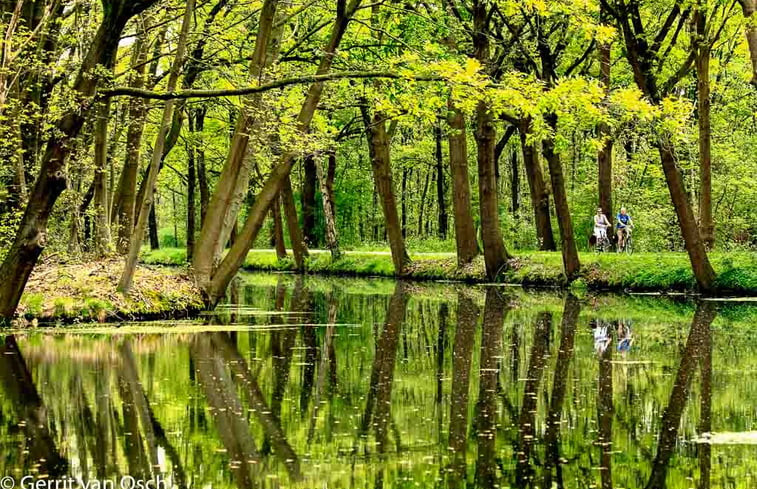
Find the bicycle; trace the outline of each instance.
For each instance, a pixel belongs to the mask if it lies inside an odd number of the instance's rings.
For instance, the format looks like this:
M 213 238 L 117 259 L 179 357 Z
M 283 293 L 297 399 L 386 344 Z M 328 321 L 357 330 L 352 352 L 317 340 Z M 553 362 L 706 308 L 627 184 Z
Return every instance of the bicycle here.
M 611 247 L 611 242 L 606 232 L 596 236 L 595 246 L 595 250 L 597 253 L 606 252 L 610 251 Z
M 619 244 L 617 251 L 619 253 L 624 252 L 629 255 L 633 253 L 632 225 L 628 225 L 623 228 L 622 229 L 625 235 L 622 248 Z

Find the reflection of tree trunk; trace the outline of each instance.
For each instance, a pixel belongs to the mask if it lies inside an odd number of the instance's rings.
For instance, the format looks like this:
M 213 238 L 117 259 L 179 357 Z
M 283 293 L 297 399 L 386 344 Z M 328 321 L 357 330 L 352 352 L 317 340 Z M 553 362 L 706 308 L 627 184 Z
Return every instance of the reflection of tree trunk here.
M 599 361 L 599 372 L 598 395 L 597 405 L 598 407 L 598 435 L 597 444 L 600 448 L 600 462 L 601 484 L 601 489 L 612 489 L 612 429 L 614 413 L 613 392 L 613 371 L 612 356 L 613 348 L 609 345 L 602 354 Z
M 58 453 L 53 435 L 48 427 L 47 411 L 36 389 L 31 373 L 28 369 L 14 336 L 10 335 L 5 338 L 4 343 L 0 348 L 0 383 L 4 388 L 5 398 L 10 401 L 17 413 L 18 417 L 24 421 L 23 431 L 26 437 L 26 444 L 25 449 L 29 451 L 27 457 L 38 465 L 39 473 L 44 473 L 52 476 L 64 474 L 68 468 L 68 462 Z
M 214 333 L 211 339 L 213 346 L 222 356 L 224 361 L 230 368 L 236 382 L 241 382 L 244 387 L 242 391 L 245 395 L 250 407 L 260 423 L 277 456 L 284 463 L 292 479 L 299 479 L 300 473 L 299 458 L 287 440 L 286 435 L 281 426 L 280 419 L 269 410 L 261 390 L 245 359 L 240 355 L 236 346 L 227 335 L 220 333 Z
M 563 487 L 563 480 L 561 467 L 559 459 L 559 444 L 562 410 L 567 384 L 567 378 L 574 350 L 574 341 L 577 323 L 580 310 L 580 304 L 577 298 L 570 293 L 565 300 L 561 328 L 561 339 L 556 362 L 547 418 L 547 424 L 545 437 L 546 451 L 544 472 L 545 476 L 543 488 L 552 488 L 552 469 L 556 468 L 557 487 Z
M 318 351 L 318 347 L 315 327 L 311 325 L 302 325 L 300 328 L 303 347 L 304 349 L 304 363 L 302 373 L 302 384 L 300 390 L 300 416 L 304 419 L 307 413 L 314 385 L 314 380 Z
M 527 486 L 533 478 L 533 469 L 530 464 L 531 455 L 536 434 L 535 417 L 537 405 L 539 388 L 548 353 L 548 345 L 552 327 L 552 317 L 550 313 L 542 312 L 537 316 L 534 334 L 534 338 L 527 372 L 522 405 L 518 423 L 519 427 L 519 436 L 516 475 L 516 486 Z
M 442 407 L 443 391 L 444 369 L 444 360 L 446 345 L 448 310 L 448 306 L 446 302 L 441 302 L 439 309 L 439 326 L 437 339 L 436 358 L 436 385 L 435 408 L 437 412 L 438 428 L 438 433 L 441 438 L 442 435 L 442 427 L 443 411 Z
M 400 332 L 405 319 L 408 297 L 405 283 L 397 282 L 394 292 L 390 300 L 383 329 L 376 341 L 375 355 L 370 380 L 370 386 L 367 398 L 365 411 L 361 422 L 359 436 L 366 436 L 372 421 L 375 428 L 377 449 L 381 454 L 386 451 L 388 421 L 391 415 L 391 390 Z
M 129 474 L 138 479 L 145 479 L 151 475 L 151 464 L 145 452 L 143 439 L 141 433 L 139 422 L 139 416 L 135 396 L 125 377 L 122 374 L 118 379 L 118 386 L 122 404 L 122 410 L 124 437 L 124 450 L 127 459 L 129 470 Z
M 449 446 L 452 458 L 451 469 L 449 476 L 450 483 L 454 482 L 455 487 L 462 487 L 462 483 L 465 478 L 466 458 L 466 449 L 468 433 L 468 403 L 470 378 L 471 358 L 475 337 L 475 329 L 479 314 L 479 308 L 469 296 L 460 291 L 458 296 L 457 323 L 453 348 L 453 362 L 452 385 L 450 415 Z
M 318 368 L 318 377 L 315 389 L 315 393 L 314 404 L 307 435 L 308 445 L 312 442 L 315 430 L 315 426 L 321 405 L 322 394 L 325 387 L 327 374 L 331 372 L 335 372 L 333 365 L 330 365 L 332 361 L 331 353 L 333 352 L 333 341 L 337 310 L 336 303 L 333 299 L 329 301 L 328 310 L 328 317 L 324 340 L 321 350 L 320 357 L 320 362 Z M 329 394 L 333 394 L 333 385 L 330 390 Z M 332 370 L 327 371 L 327 368 Z
M 705 353 L 710 326 L 716 315 L 716 310 L 711 302 L 702 301 L 697 306 L 673 388 L 671 392 L 669 402 L 663 413 L 660 425 L 657 453 L 654 460 L 650 477 L 646 485 L 646 489 L 664 489 L 669 463 L 675 449 L 681 419 L 690 391 L 691 382 L 697 364 Z
M 478 455 L 476 466 L 476 482 L 482 487 L 491 488 L 497 486 L 495 457 L 497 408 L 496 400 L 497 382 L 499 371 L 499 359 L 502 354 L 502 344 L 503 324 L 508 306 L 506 301 L 501 295 L 501 290 L 490 288 L 486 292 L 486 299 L 484 311 L 480 357 L 479 392 L 476 427 L 477 427 Z
M 260 457 L 252 437 L 246 414 L 238 397 L 236 388 L 223 362 L 214 354 L 210 336 L 197 335 L 193 340 L 190 347 L 190 353 L 194 362 L 197 381 L 202 387 L 216 425 L 216 429 L 231 462 L 230 468 L 240 489 L 247 489 L 253 487 L 253 472 L 259 465 Z
M 712 378 L 713 374 L 712 369 L 712 333 L 708 324 L 703 334 L 704 336 L 703 343 L 701 365 L 701 394 L 700 422 L 698 428 L 700 435 L 711 432 L 712 426 Z M 707 443 L 700 443 L 697 447 L 698 455 L 700 466 L 700 476 L 698 489 L 710 489 L 711 465 L 711 444 Z

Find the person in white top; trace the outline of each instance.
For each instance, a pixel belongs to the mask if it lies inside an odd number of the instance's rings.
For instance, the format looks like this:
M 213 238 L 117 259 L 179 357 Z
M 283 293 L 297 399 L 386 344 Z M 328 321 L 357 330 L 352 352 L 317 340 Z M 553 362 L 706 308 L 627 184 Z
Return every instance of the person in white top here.
M 611 227 L 611 224 L 603 212 L 602 208 L 598 208 L 595 216 L 594 217 L 594 234 L 598 242 L 602 239 L 607 239 L 607 228 Z

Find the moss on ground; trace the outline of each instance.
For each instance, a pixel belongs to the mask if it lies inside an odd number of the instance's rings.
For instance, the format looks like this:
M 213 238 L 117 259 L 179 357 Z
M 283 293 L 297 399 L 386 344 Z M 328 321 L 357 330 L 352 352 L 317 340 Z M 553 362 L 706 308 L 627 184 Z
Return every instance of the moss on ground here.
M 578 283 L 572 286 L 591 290 L 674 291 L 694 291 L 695 283 L 687 255 L 683 253 L 638 253 L 631 255 L 608 253 L 604 254 L 580 253 L 582 269 Z M 339 261 L 333 262 L 328 252 L 317 250 L 311 252 L 307 262 L 308 273 L 354 276 L 394 276 L 394 269 L 390 255 L 385 252 L 348 251 Z M 534 286 L 568 286 L 562 270 L 562 260 L 559 252 L 522 252 L 510 262 L 510 268 L 497 281 Z M 483 258 L 479 257 L 466 267 L 458 268 L 454 253 L 411 253 L 412 263 L 408 269 L 407 277 L 412 279 L 457 280 L 475 283 L 486 282 Z M 717 273 L 717 286 L 724 293 L 757 295 L 757 254 L 747 252 L 713 253 L 709 256 Z M 277 271 L 293 271 L 295 267 L 291 258 L 277 260 L 274 250 L 250 250 L 243 266 L 248 270 Z M 142 259 L 147 264 L 181 265 L 187 260 L 185 250 L 172 248 L 145 252 Z
M 83 322 L 184 316 L 203 307 L 201 295 L 185 269 L 148 266 L 139 266 L 135 272 L 133 288 L 127 298 L 115 290 L 123 267 L 123 259 L 77 264 L 56 264 L 37 267 L 30 278 L 17 311 L 21 325 L 31 321 Z

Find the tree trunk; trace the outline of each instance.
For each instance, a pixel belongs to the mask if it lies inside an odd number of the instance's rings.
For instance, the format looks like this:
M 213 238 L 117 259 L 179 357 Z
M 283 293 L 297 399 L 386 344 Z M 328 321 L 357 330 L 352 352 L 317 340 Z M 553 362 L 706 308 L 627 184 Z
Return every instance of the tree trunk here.
M 518 158 L 518 152 L 514 149 L 511 154 L 511 208 L 514 219 L 518 215 L 520 208 L 520 174 Z
M 699 226 L 703 242 L 707 249 L 712 249 L 714 242 L 714 225 L 712 211 L 711 145 L 711 130 L 710 71 L 710 44 L 707 34 L 706 13 L 698 9 L 695 20 L 697 35 L 694 47 L 696 52 L 697 95 L 698 134 L 699 150 L 700 181 L 699 208 Z
M 538 154 L 532 143 L 529 143 L 528 138 L 531 133 L 531 119 L 521 119 L 519 130 L 524 163 L 534 214 L 537 238 L 539 242 L 539 249 L 543 251 L 555 251 L 556 247 L 553 234 L 549 206 L 549 198 L 543 175 L 542 169 Z
M 197 243 L 197 248 L 204 251 L 196 254 L 193 265 L 199 283 L 204 286 L 209 282 L 215 263 L 219 260 L 224 247 L 229 238 L 231 229 L 236 221 L 238 209 L 246 193 L 249 177 L 250 164 L 247 157 L 249 138 L 254 121 L 253 110 L 259 107 L 262 99 L 259 94 L 249 98 L 245 104 L 249 107 L 242 111 L 237 120 L 225 163 L 214 192 L 211 198 Z M 268 45 L 273 27 L 278 0 L 265 0 L 261 11 L 254 51 L 250 68 L 251 75 L 257 82 L 261 79 L 266 65 Z M 261 211 L 264 215 L 268 208 L 267 204 Z
M 284 238 L 284 232 L 281 211 L 281 199 L 279 194 L 274 199 L 271 205 L 271 210 L 273 222 L 273 239 L 277 257 L 280 260 L 286 258 L 287 254 Z
M 145 194 L 137 216 L 136 225 L 130 240 L 129 248 L 124 269 L 118 284 L 118 290 L 127 296 L 130 290 L 142 242 L 148 223 L 148 218 L 153 209 L 153 198 L 159 172 L 159 166 L 162 160 L 164 147 L 173 116 L 175 100 L 168 100 L 165 104 L 154 147 L 147 180 L 144 184 L 145 188 Z M 170 92 L 176 89 L 184 62 L 187 39 L 195 5 L 195 0 L 187 0 L 175 56 L 167 84 L 166 90 Z
M 507 265 L 507 260 L 511 258 L 504 245 L 500 227 L 499 210 L 494 161 L 495 130 L 492 115 L 484 101 L 478 103 L 477 112 L 477 119 L 476 140 L 478 152 L 478 163 L 480 214 L 482 238 L 487 276 L 490 280 L 494 280 Z
M 160 242 L 158 233 L 158 229 L 157 214 L 154 206 L 152 206 L 150 210 L 149 217 L 148 228 L 149 242 L 151 250 L 156 250 L 160 249 Z
M 421 195 L 419 206 L 418 222 L 417 233 L 418 238 L 424 237 L 424 214 L 425 206 L 428 194 L 430 175 L 428 172 L 426 172 L 423 189 Z
M 317 177 L 315 157 L 311 154 L 306 156 L 303 162 L 304 174 L 301 204 L 302 204 L 303 224 L 303 233 L 306 244 L 311 247 L 319 246 L 315 230 L 316 198 Z
M 407 218 L 408 214 L 407 203 L 407 182 L 409 178 L 410 172 L 409 168 L 402 168 L 401 193 L 401 233 L 404 240 L 407 236 Z
M 191 144 L 188 144 L 186 149 L 187 153 L 187 214 L 186 237 L 187 261 L 191 263 L 194 250 L 194 246 L 196 229 L 196 179 L 195 151 Z
M 676 159 L 673 147 L 667 141 L 661 140 L 657 143 L 666 180 L 684 240 L 685 247 L 691 261 L 693 272 L 699 287 L 703 292 L 711 292 L 715 286 L 715 273 L 709 261 L 704 243 L 700 236 L 698 227 L 689 201 L 687 197 L 681 176 L 676 165 Z
M 294 161 L 295 154 L 289 153 L 282 156 L 282 160 L 274 167 L 249 212 L 244 226 L 240 232 L 237 240 L 221 262 L 213 275 L 206 275 L 204 271 L 195 268 L 195 277 L 204 293 L 207 305 L 215 306 L 224 293 L 229 283 L 241 266 L 262 225 L 269 206 L 282 185 L 283 179 L 289 175 Z M 352 16 L 360 4 L 360 0 L 351 0 L 346 8 L 343 0 L 339 0 L 337 15 L 331 35 L 318 68 L 315 74 L 325 74 L 330 70 L 338 46 Z M 303 134 L 307 132 L 321 97 L 324 82 L 316 82 L 311 85 L 298 117 L 298 131 Z
M 88 52 L 84 59 L 71 93 L 77 102 L 74 107 L 62 115 L 41 161 L 39 175 L 29 197 L 29 201 L 13 242 L 0 269 L 0 320 L 8 320 L 13 316 L 27 281 L 46 243 L 47 222 L 54 205 L 66 186 L 65 163 L 71 149 L 71 142 L 79 133 L 86 117 L 91 110 L 88 99 L 94 94 L 101 78 L 92 74 L 97 65 L 112 67 L 114 62 L 122 30 L 129 19 L 154 3 L 154 0 L 111 0 Z
M 360 106 L 367 136 L 373 174 L 381 204 L 386 226 L 387 233 L 396 275 L 404 275 L 406 266 L 411 262 L 406 249 L 394 194 L 392 178 L 390 154 L 390 139 L 386 130 L 385 117 L 381 112 L 376 111 L 371 118 L 366 102 Z
M 450 172 L 452 180 L 452 199 L 454 216 L 455 232 L 458 266 L 462 266 L 472 261 L 479 253 L 478 245 L 472 215 L 467 154 L 466 129 L 465 120 L 461 111 L 454 108 L 450 100 L 448 116 L 448 121 L 451 131 L 448 137 L 450 165 Z
M 205 153 L 201 141 L 198 141 L 195 148 L 197 163 L 197 173 L 200 197 L 200 212 L 201 226 L 204 221 L 207 211 L 210 198 L 210 193 L 205 162 Z M 195 120 L 194 127 L 195 135 L 198 135 L 201 139 L 204 128 L 204 121 L 206 112 L 205 108 L 199 108 L 194 111 Z
M 747 40 L 749 49 L 752 68 L 752 77 L 751 84 L 757 89 L 757 22 L 754 22 L 754 15 L 757 10 L 757 0 L 739 0 L 739 3 L 742 5 L 743 13 L 748 22 L 746 33 Z
M 565 187 L 562 163 L 560 155 L 555 152 L 553 139 L 545 139 L 542 144 L 545 157 L 548 163 L 551 183 L 561 239 L 561 249 L 565 274 L 569 282 L 575 279 L 580 269 L 580 264 L 574 234 L 572 220 Z M 557 119 L 556 115 L 551 114 L 545 117 L 549 125 L 556 131 Z
M 448 213 L 445 198 L 446 194 L 442 147 L 442 132 L 441 125 L 437 124 L 434 129 L 435 136 L 436 178 L 437 195 L 438 209 L 438 235 L 441 240 L 446 240 L 448 229 Z
M 108 196 L 108 187 L 106 179 L 108 126 L 108 120 L 110 108 L 110 101 L 103 101 L 95 112 L 94 135 L 94 183 L 95 237 L 95 248 L 96 256 L 103 257 L 109 253 L 111 246 L 111 241 Z
M 612 203 L 612 162 L 613 140 L 610 133 L 610 127 L 603 122 L 598 125 L 598 135 L 603 145 L 599 151 L 597 156 L 598 172 L 598 184 L 599 204 L 606 216 L 613 216 Z M 606 96 L 609 95 L 611 79 L 611 43 L 600 43 L 599 48 L 600 76 L 600 81 L 604 87 Z
M 331 251 L 332 261 L 338 260 L 341 256 L 341 252 L 339 248 L 337 228 L 336 224 L 335 207 L 333 200 L 333 189 L 329 188 L 329 176 L 333 185 L 333 175 L 335 170 L 336 160 L 334 152 L 328 154 L 328 175 L 323 175 L 322 165 L 314 160 L 316 165 L 317 177 L 320 183 L 322 196 L 326 231 L 326 246 Z
M 291 179 L 287 176 L 283 180 L 280 194 L 283 202 L 284 212 L 295 262 L 298 271 L 305 271 L 305 257 L 308 256 L 308 251 L 303 239 L 302 232 L 299 225 L 291 183 Z

